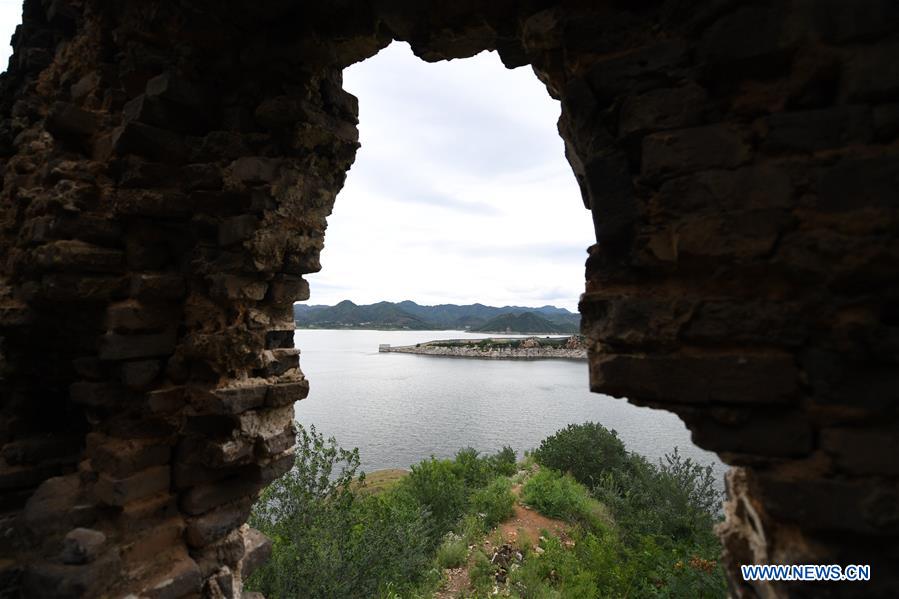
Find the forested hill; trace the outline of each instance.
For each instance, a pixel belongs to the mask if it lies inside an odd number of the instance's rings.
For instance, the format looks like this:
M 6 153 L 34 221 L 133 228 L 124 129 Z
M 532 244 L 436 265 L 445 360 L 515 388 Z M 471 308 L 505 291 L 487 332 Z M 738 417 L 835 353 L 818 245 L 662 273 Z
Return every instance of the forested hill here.
M 494 307 L 477 303 L 469 305 L 444 304 L 433 306 L 423 306 L 409 300 L 397 303 L 391 302 L 380 302 L 368 305 L 358 305 L 346 299 L 334 306 L 295 304 L 294 317 L 298 328 L 348 328 L 426 330 L 481 330 L 529 333 L 577 333 L 581 315 L 549 305 L 537 308 L 514 306 Z M 498 317 L 515 316 L 516 318 L 495 322 Z M 489 324 L 502 328 L 482 328 Z

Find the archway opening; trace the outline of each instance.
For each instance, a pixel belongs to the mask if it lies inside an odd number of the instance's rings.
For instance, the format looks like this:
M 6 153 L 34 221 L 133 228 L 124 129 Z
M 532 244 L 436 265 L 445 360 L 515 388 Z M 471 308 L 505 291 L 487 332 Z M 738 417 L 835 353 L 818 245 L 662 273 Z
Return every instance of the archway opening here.
M 586 247 L 593 242 L 594 226 L 583 207 L 555 125 L 561 109 L 528 69 L 506 70 L 495 55 L 486 52 L 462 61 L 423 63 L 403 44 L 395 43 L 375 56 L 344 71 L 344 88 L 358 98 L 361 147 L 329 219 L 321 273 L 309 275 L 311 299 L 295 307 L 295 345 L 303 351 L 301 365 L 312 390 L 296 407 L 297 422 L 306 429 L 299 439 L 301 461 L 315 454 L 316 442 L 326 454 L 330 435 L 343 447 L 359 449 L 358 465 L 378 491 L 400 488 L 410 466 L 421 471 L 438 463 L 459 465 L 459 451 L 470 447 L 489 457 L 510 446 L 519 458 L 565 426 L 596 422 L 617 432 L 629 452 L 653 464 L 676 448 L 698 463 L 713 463 L 715 489 L 722 489 L 723 464 L 712 454 L 692 445 L 687 431 L 676 415 L 589 392 L 586 360 L 453 359 L 452 355 L 414 355 L 395 349 L 498 337 L 484 325 L 495 315 L 532 314 L 549 324 L 561 325 L 555 335 L 576 335 L 580 317 L 576 314 Z M 523 339 L 553 335 L 553 330 L 509 330 L 502 337 Z M 265 511 L 252 523 L 265 531 L 268 520 L 284 515 L 280 510 Z M 291 498 L 277 482 L 273 495 L 264 496 L 263 501 L 286 503 Z M 250 585 L 278 574 L 263 570 Z M 329 470 L 333 485 L 344 479 L 336 470 Z M 322 438 L 307 437 L 313 425 Z

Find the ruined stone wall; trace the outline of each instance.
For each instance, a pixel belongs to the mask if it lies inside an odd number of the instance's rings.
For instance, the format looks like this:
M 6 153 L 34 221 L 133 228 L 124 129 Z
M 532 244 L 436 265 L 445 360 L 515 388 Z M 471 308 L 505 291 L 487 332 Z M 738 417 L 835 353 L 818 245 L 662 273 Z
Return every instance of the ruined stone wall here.
M 327 217 L 357 149 L 357 101 L 341 89 L 341 70 L 401 38 L 425 61 L 461 58 L 494 48 L 509 68 L 529 64 L 563 107 L 559 133 L 597 229 L 581 309 L 591 346 L 591 388 L 680 414 L 697 442 L 733 464 L 723 536 L 735 595 L 849 594 L 859 587 L 745 587 L 739 580 L 738 563 L 872 563 L 875 583 L 865 589 L 886 595 L 897 592 L 897 420 L 897 135 L 899 128 L 897 9 L 891 0 L 755 2 L 584 2 L 516 1 L 429 3 L 410 0 L 321 2 L 28 0 L 9 70 L 0 83 L 0 167 L 2 171 L 0 302 L 0 493 L 0 594 L 12 596 L 241 596 L 242 579 L 266 556 L 267 541 L 243 524 L 258 492 L 293 463 L 292 405 L 308 391 L 293 344 L 291 303 L 309 296 L 302 275 L 318 270 Z

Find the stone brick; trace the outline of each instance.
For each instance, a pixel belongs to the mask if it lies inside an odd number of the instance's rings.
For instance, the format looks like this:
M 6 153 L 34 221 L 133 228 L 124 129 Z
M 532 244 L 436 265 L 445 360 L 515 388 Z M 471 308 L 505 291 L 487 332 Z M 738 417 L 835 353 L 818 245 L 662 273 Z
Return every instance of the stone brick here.
M 76 240 L 61 240 L 46 244 L 34 250 L 33 255 L 36 264 L 40 269 L 55 270 L 76 270 L 90 272 L 114 272 L 120 270 L 123 264 L 123 252 L 100 247 Z
M 131 332 L 151 330 L 156 330 L 169 327 L 177 321 L 177 315 L 174 310 L 163 306 L 138 301 L 132 299 L 109 305 L 107 312 L 107 327 L 115 331 L 126 331 Z
M 615 396 L 628 395 L 629 399 L 638 403 L 671 403 L 700 404 L 707 403 L 745 405 L 792 404 L 798 399 L 798 371 L 791 355 L 779 353 L 764 354 L 716 354 L 705 356 L 658 355 L 644 356 L 614 355 L 591 364 L 591 390 Z M 760 386 L 757 381 L 766 381 Z
M 180 386 L 174 386 L 154 390 L 147 393 L 147 404 L 151 411 L 155 413 L 169 413 L 177 411 L 188 403 L 185 389 Z
M 261 487 L 255 481 L 242 478 L 237 478 L 198 485 L 191 488 L 181 496 L 180 507 L 186 513 L 192 515 L 199 515 L 220 506 L 242 498 L 250 498 L 255 499 Z
M 235 569 L 245 553 L 245 548 L 243 532 L 248 527 L 244 524 L 241 528 L 233 531 L 221 539 L 192 552 L 204 578 L 208 577 L 223 564 Z
M 115 406 L 123 401 L 125 393 L 122 387 L 117 383 L 110 383 L 78 382 L 70 385 L 70 398 L 73 403 L 94 407 L 110 407 Z
M 263 372 L 265 377 L 277 377 L 291 370 L 299 369 L 299 357 L 300 351 L 296 349 L 291 348 L 289 349 L 282 349 L 266 350 L 263 354 L 264 367 Z
M 152 467 L 168 464 L 171 454 L 170 442 L 166 439 L 123 439 L 102 435 L 98 433 L 89 433 L 87 440 L 87 455 L 91 458 L 92 466 L 96 471 L 106 473 L 115 478 L 124 478 Z
M 131 295 L 139 299 L 164 300 L 178 299 L 184 295 L 186 291 L 184 279 L 180 274 L 160 273 L 143 273 L 134 275 L 131 280 Z
M 63 102 L 55 102 L 47 115 L 46 128 L 55 135 L 63 137 L 67 136 L 86 137 L 95 134 L 99 129 L 101 119 L 97 114 Z
M 236 244 L 251 238 L 257 229 L 258 223 L 258 219 L 253 215 L 242 215 L 225 220 L 219 227 L 218 239 L 221 245 L 226 246 Z
M 148 190 L 118 189 L 113 199 L 113 208 L 117 214 L 124 216 L 132 216 L 166 218 L 185 218 L 192 214 L 193 207 L 187 196 L 179 190 Z
M 291 404 L 303 399 L 308 396 L 309 390 L 309 384 L 306 379 L 282 383 L 276 383 L 269 386 L 265 402 L 266 407 L 278 407 Z
M 899 503 L 899 489 L 895 484 L 879 485 L 870 479 L 855 480 L 785 479 L 764 476 L 760 476 L 758 484 L 767 509 L 772 515 L 791 521 L 801 522 L 806 529 L 871 535 L 875 537 L 893 536 L 899 532 L 899 512 L 896 508 Z
M 740 210 L 769 209 L 786 209 L 794 206 L 793 185 L 790 176 L 784 169 L 769 165 L 758 166 L 754 165 L 731 171 L 719 170 L 701 172 L 669 180 L 662 185 L 654 205 L 666 217 L 703 212 L 713 212 L 718 214 Z
M 63 542 L 63 546 L 60 558 L 63 563 L 68 564 L 84 564 L 94 561 L 98 556 L 106 542 L 106 535 L 100 531 L 84 528 L 75 528 L 65 535 Z
M 834 456 L 837 466 L 843 471 L 852 475 L 865 475 L 896 476 L 899 472 L 899 461 L 895 456 L 899 455 L 899 437 L 895 430 L 883 429 L 879 430 L 864 428 L 847 429 L 827 428 L 820 432 L 820 445 L 823 450 Z
M 161 99 L 168 102 L 199 110 L 204 109 L 205 103 L 202 93 L 193 84 L 171 72 L 167 72 L 147 80 L 146 91 L 147 96 Z
M 131 359 L 164 356 L 171 354 L 175 348 L 176 338 L 174 328 L 160 333 L 132 334 L 108 333 L 101 338 L 99 357 L 103 360 L 127 360 Z
M 600 99 L 609 99 L 624 92 L 637 93 L 665 85 L 669 79 L 676 79 L 675 68 L 683 64 L 687 56 L 686 44 L 681 40 L 665 40 L 655 44 L 615 55 L 611 58 L 597 62 L 588 73 L 588 82 Z
M 162 520 L 151 521 L 148 526 L 141 529 L 131 536 L 132 541 L 124 544 L 121 551 L 122 558 L 126 565 L 133 567 L 156 561 L 159 557 L 182 543 L 182 536 L 186 527 L 182 517 L 177 516 Z
M 94 487 L 94 494 L 97 500 L 107 505 L 116 506 L 122 506 L 128 503 L 168 490 L 170 486 L 171 479 L 170 468 L 166 466 L 155 466 L 123 478 L 115 478 L 104 473 L 99 478 Z
M 704 89 L 694 83 L 690 83 L 682 87 L 656 89 L 640 95 L 626 98 L 622 103 L 619 115 L 619 135 L 626 135 L 695 126 L 700 124 L 701 117 L 706 107 L 707 95 Z
M 23 595 L 29 597 L 39 597 L 49 599 L 61 599 L 71 597 L 95 597 L 104 595 L 103 589 L 112 584 L 121 565 L 116 552 L 108 552 L 90 564 L 82 565 L 71 565 L 46 562 L 32 563 L 26 570 L 23 577 Z
M 240 566 L 240 570 L 243 576 L 247 577 L 251 574 L 268 560 L 272 551 L 272 542 L 264 534 L 257 530 L 249 528 L 244 536 L 245 548 L 245 554 Z
M 19 439 L 4 444 L 0 453 L 8 464 L 38 463 L 47 460 L 51 460 L 73 455 L 77 453 L 81 445 L 81 438 L 74 436 L 66 436 L 59 434 L 50 434 Z
M 723 341 L 753 344 L 772 344 L 784 346 L 800 346 L 808 336 L 808 324 L 801 317 L 803 310 L 803 305 L 780 302 L 767 302 L 755 301 L 750 303 L 719 301 L 711 301 L 703 303 L 683 330 L 682 339 L 692 343 L 715 344 Z
M 122 382 L 125 387 L 134 390 L 138 390 L 143 389 L 150 385 L 157 377 L 162 369 L 158 360 L 140 360 L 122 364 Z
M 161 574 L 145 586 L 141 592 L 141 596 L 150 599 L 176 599 L 191 596 L 200 592 L 202 581 L 197 564 L 188 555 L 182 555 Z
M 750 157 L 750 149 L 740 132 L 728 125 L 711 125 L 652 134 L 643 139 L 642 154 L 642 174 L 649 178 L 658 178 L 675 174 L 686 174 L 694 171 L 718 168 L 734 168 L 748 161 Z
M 848 3 L 837 0 L 819 0 L 808 5 L 813 11 L 813 19 L 823 39 L 829 42 L 843 43 L 855 40 L 876 38 L 894 31 L 899 27 L 899 6 L 891 0 L 858 0 Z
M 115 150 L 119 155 L 135 154 L 166 163 L 178 164 L 186 159 L 188 152 L 187 148 L 181 136 L 175 133 L 137 122 L 132 121 L 117 129 L 113 132 L 112 143 Z
M 783 458 L 805 456 L 811 453 L 813 446 L 813 431 L 808 418 L 797 412 L 741 411 L 729 414 L 731 422 L 722 422 L 699 413 L 683 416 L 693 431 L 692 439 L 695 444 L 706 449 L 737 455 L 728 457 L 729 463 L 734 463 L 744 456 L 752 463 L 757 462 L 759 457 Z
M 872 101 L 895 100 L 899 92 L 899 61 L 894 60 L 899 51 L 899 40 L 872 46 L 863 46 L 858 48 L 848 56 L 847 63 L 844 67 L 844 85 L 849 99 L 853 101 Z
M 870 140 L 873 134 L 870 109 L 863 106 L 842 106 L 821 110 L 779 113 L 771 116 L 767 119 L 768 133 L 763 147 L 768 151 L 781 152 L 813 152 L 841 147 L 851 143 L 864 143 Z
M 782 6 L 776 4 L 772 6 L 743 6 L 725 15 L 710 26 L 703 34 L 698 50 L 699 56 L 707 62 L 715 65 L 756 64 L 768 65 L 772 59 L 781 59 L 795 46 L 802 31 L 797 25 L 787 21 Z
M 42 277 L 41 282 L 41 292 L 45 299 L 52 301 L 59 301 L 76 303 L 89 302 L 103 302 L 123 297 L 126 287 L 126 280 L 121 277 L 105 277 L 83 276 L 67 274 L 53 274 Z
M 197 517 L 189 518 L 186 533 L 186 540 L 191 547 L 204 547 L 222 538 L 232 530 L 238 527 L 245 522 L 249 515 L 251 505 L 249 501 L 242 500 L 231 504 L 220 507 Z
M 257 301 L 261 301 L 265 297 L 267 289 L 267 283 L 248 278 L 235 275 L 220 274 L 210 276 L 209 278 L 212 284 L 212 292 L 215 296 L 230 299 L 245 299 Z
M 239 414 L 248 410 L 260 407 L 264 404 L 268 390 L 268 385 L 263 384 L 256 385 L 217 389 L 209 393 L 198 393 L 192 402 L 203 410 L 218 414 Z
M 271 282 L 270 286 L 269 299 L 273 302 L 281 304 L 286 303 L 292 303 L 296 301 L 306 301 L 309 297 L 309 285 L 307 281 L 301 277 L 279 275 Z
M 231 171 L 234 177 L 243 183 L 250 184 L 270 183 L 274 182 L 277 176 L 279 165 L 278 161 L 266 158 L 258 157 L 242 157 L 231 164 Z

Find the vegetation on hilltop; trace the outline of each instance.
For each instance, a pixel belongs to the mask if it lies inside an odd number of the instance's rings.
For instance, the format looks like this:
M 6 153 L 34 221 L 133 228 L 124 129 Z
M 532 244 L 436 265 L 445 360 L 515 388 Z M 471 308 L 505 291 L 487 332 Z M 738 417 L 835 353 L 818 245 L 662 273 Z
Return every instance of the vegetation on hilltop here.
M 483 332 L 549 333 L 573 334 L 578 332 L 579 325 L 571 323 L 554 323 L 533 312 L 525 312 L 513 314 L 504 314 L 494 318 L 471 330 Z
M 675 451 L 657 466 L 627 451 L 614 433 L 595 423 L 568 426 L 546 440 L 521 464 L 510 447 L 487 457 L 468 447 L 451 459 L 426 459 L 377 493 L 366 493 L 365 475 L 357 476 L 359 453 L 340 449 L 335 441 L 299 427 L 297 466 L 265 491 L 250 520 L 274 541 L 272 558 L 247 581 L 247 587 L 273 598 L 302 597 L 318 598 L 483 597 L 495 595 L 524 598 L 641 597 L 722 597 L 726 595 L 723 573 L 717 560 L 721 547 L 711 528 L 719 516 L 721 496 L 712 483 L 711 468 L 699 466 Z M 532 526 L 514 530 L 513 522 L 526 522 Z
M 561 308 L 546 306 L 538 308 L 528 308 L 512 306 L 495 307 L 478 304 L 465 305 L 445 304 L 434 306 L 423 306 L 409 300 L 397 303 L 381 302 L 369 305 L 357 305 L 347 299 L 334 306 L 295 304 L 294 309 L 294 321 L 299 328 L 352 328 L 416 330 L 468 330 L 480 327 L 492 319 L 503 315 L 529 313 L 539 318 L 538 328 L 520 329 L 520 332 L 551 333 L 560 332 L 565 333 L 578 331 L 580 315 Z

